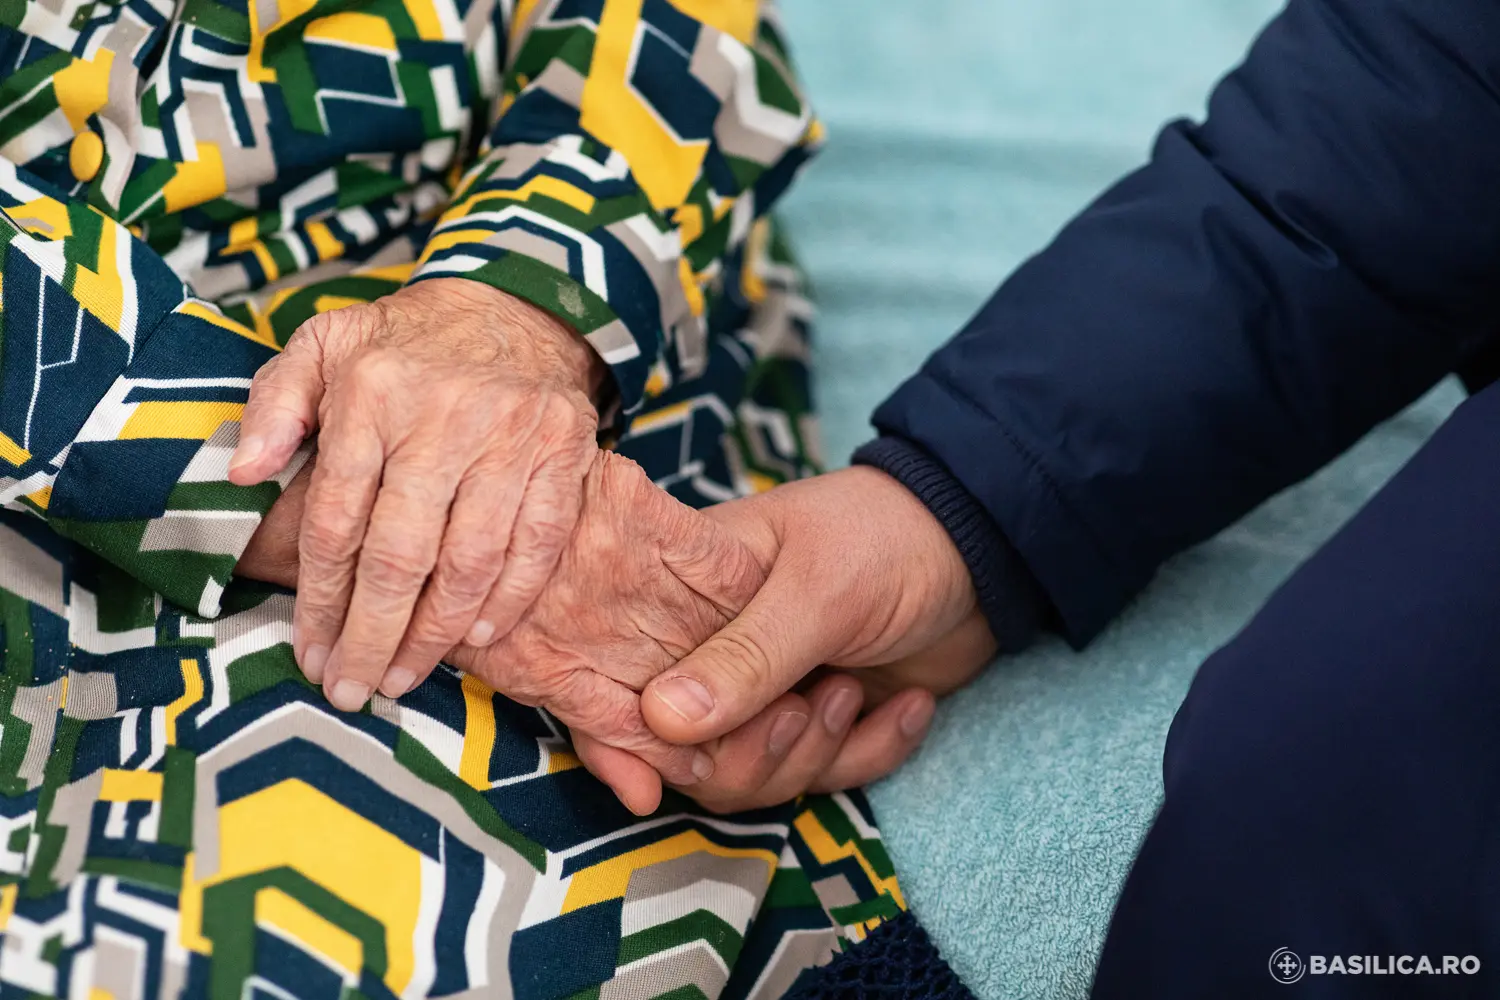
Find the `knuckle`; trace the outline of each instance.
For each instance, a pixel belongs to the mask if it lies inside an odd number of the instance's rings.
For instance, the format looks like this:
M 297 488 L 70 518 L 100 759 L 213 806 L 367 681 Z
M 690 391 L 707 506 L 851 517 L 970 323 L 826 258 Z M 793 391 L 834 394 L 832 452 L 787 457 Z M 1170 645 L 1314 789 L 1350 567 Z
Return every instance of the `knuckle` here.
M 397 544 L 387 541 L 365 545 L 360 554 L 358 574 L 359 581 L 379 596 L 400 596 L 420 587 L 428 574 L 414 553 Z
M 606 734 L 618 737 L 633 736 L 637 732 L 636 713 L 623 705 L 613 702 L 592 701 L 583 703 L 582 710 L 584 715 L 583 728 L 593 734 Z
M 258 395 L 264 394 L 268 387 L 274 386 L 277 382 L 286 366 L 286 354 L 282 353 L 274 356 L 263 364 L 256 372 L 252 378 L 250 389 L 250 402 L 254 402 Z
M 318 633 L 337 631 L 344 621 L 342 611 L 329 596 L 300 590 L 298 596 L 297 619 L 299 631 Z
M 596 688 L 608 683 L 590 672 L 582 671 L 569 671 L 561 678 L 562 700 L 558 703 L 557 714 L 565 723 L 594 737 L 617 746 L 640 735 L 643 726 L 638 711 L 628 701 L 600 696 Z M 562 717 L 565 710 L 568 718 Z
M 357 396 L 373 395 L 382 397 L 390 387 L 400 381 L 405 365 L 400 351 L 392 347 L 372 346 L 360 351 L 347 361 L 340 372 L 340 380 L 344 389 Z
M 440 654 L 454 645 L 461 625 L 452 615 L 445 615 L 439 612 L 421 613 L 413 619 L 406 634 L 406 645 L 418 650 L 438 649 Z
M 432 586 L 438 597 L 446 602 L 472 602 L 484 597 L 488 592 L 494 572 L 496 557 L 461 546 L 445 547 L 432 575 Z
M 305 339 L 322 340 L 337 330 L 346 310 L 334 310 L 314 314 L 302 322 L 294 332 L 289 345 Z
M 413 456 L 411 452 L 432 449 L 428 442 L 421 442 L 416 448 L 398 450 L 399 463 L 395 458 L 384 467 L 380 493 L 389 502 L 398 502 L 403 511 L 422 511 L 430 517 L 439 511 L 446 512 L 453 500 L 454 489 L 440 456 L 430 454 Z M 440 521 L 424 526 L 423 531 L 436 535 Z
M 304 565 L 313 568 L 336 566 L 351 561 L 357 548 L 358 541 L 350 527 L 323 510 L 313 509 L 308 511 L 299 535 L 299 555 Z
M 520 552 L 550 552 L 560 550 L 566 543 L 571 533 L 571 526 L 549 512 L 536 517 L 530 518 L 518 526 L 513 547 Z
M 576 657 L 553 641 L 543 629 L 523 624 L 495 644 L 479 654 L 477 673 L 490 685 L 514 700 L 533 706 L 548 706 L 562 719 L 573 718 L 570 675 L 576 667 Z
M 570 397 L 560 394 L 554 393 L 548 395 L 543 404 L 545 411 L 546 426 L 559 436 L 561 440 L 575 444 L 583 440 L 595 438 L 597 431 L 597 417 L 585 411 L 584 407 Z
M 371 641 L 352 642 L 345 641 L 338 673 L 339 677 L 361 680 L 374 685 L 384 673 L 394 650 Z
M 309 350 L 326 349 L 339 343 L 343 332 L 343 324 L 340 315 L 344 310 L 338 310 L 330 312 L 318 313 L 305 320 L 293 333 L 284 350 L 283 356 L 292 355 Z
M 762 782 L 754 766 L 742 766 L 717 769 L 709 781 L 714 783 L 714 793 L 722 799 L 734 802 L 748 800 L 761 786 Z
M 642 467 L 629 458 L 614 452 L 601 452 L 598 471 L 599 489 L 606 496 L 624 501 L 645 495 L 645 491 L 656 489 Z
M 372 333 L 383 317 L 382 311 L 370 303 L 355 303 L 340 308 L 324 311 L 311 316 L 300 325 L 294 336 L 304 335 L 325 343 L 332 338 L 354 338 Z
M 740 690 L 773 677 L 774 666 L 762 640 L 736 629 L 727 629 L 709 641 L 716 647 L 715 666 L 719 679 L 727 690 Z

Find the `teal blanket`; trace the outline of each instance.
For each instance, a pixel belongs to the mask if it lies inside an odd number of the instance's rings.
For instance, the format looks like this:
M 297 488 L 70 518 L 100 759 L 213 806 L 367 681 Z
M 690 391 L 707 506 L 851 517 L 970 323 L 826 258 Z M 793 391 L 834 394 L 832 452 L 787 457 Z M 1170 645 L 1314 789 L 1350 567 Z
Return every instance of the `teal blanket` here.
M 837 465 L 869 434 L 865 421 L 873 406 L 983 302 L 994 285 L 1109 182 L 1144 160 L 1157 127 L 1171 117 L 1200 114 L 1211 84 L 1237 60 L 1276 5 L 1268 0 L 938 0 L 899 4 L 856 0 L 783 0 L 788 27 L 815 102 L 830 126 L 830 145 L 789 201 L 786 215 L 814 280 L 822 311 L 818 350 L 829 457 Z M 982 999 L 1069 1000 L 1085 996 L 1115 895 L 1160 797 L 1160 752 L 1172 716 L 1202 658 L 1233 635 L 1282 579 L 1381 485 L 1438 424 L 1460 396 L 1451 384 L 1378 430 L 1329 470 L 1275 499 L 1221 536 L 1173 561 L 1125 616 L 1083 655 L 1054 642 L 992 667 L 977 683 L 945 702 L 928 743 L 902 771 L 871 792 L 910 900 L 958 971 Z

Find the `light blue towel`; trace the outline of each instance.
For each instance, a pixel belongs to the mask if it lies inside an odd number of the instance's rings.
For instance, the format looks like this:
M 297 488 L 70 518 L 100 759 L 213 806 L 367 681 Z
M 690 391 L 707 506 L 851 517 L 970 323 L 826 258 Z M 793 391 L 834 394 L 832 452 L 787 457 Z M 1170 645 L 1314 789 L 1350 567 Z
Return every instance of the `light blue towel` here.
M 822 304 L 818 358 L 830 460 L 840 464 L 869 433 L 864 422 L 873 406 L 983 302 L 994 285 L 1109 182 L 1143 161 L 1158 126 L 1171 117 L 1200 114 L 1209 88 L 1239 57 L 1276 6 L 1271 0 L 964 0 L 783 0 L 790 35 L 813 98 L 830 126 L 830 145 L 790 199 L 786 214 Z M 1083 655 L 1054 642 L 991 668 L 981 680 L 945 703 L 924 750 L 871 795 L 910 899 L 954 966 L 982 999 L 1071 1000 L 1085 995 L 1115 895 L 1160 797 L 1160 754 L 1167 728 L 1199 662 L 1246 621 L 1275 586 L 1373 492 L 1429 434 L 1460 395 L 1451 384 L 1372 435 L 1336 466 L 1275 500 L 1223 535 L 1174 561 L 1133 608 Z

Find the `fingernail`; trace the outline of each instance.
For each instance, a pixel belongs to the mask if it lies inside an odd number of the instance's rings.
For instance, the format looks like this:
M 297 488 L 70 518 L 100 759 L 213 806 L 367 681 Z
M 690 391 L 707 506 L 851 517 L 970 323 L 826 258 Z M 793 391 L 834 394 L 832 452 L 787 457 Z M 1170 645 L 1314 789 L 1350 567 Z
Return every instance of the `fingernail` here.
M 265 449 L 265 442 L 260 436 L 252 435 L 241 439 L 230 461 L 229 468 L 231 472 L 242 466 L 252 463 L 262 455 Z
M 829 699 L 824 708 L 823 721 L 827 731 L 835 735 L 843 733 L 852 723 L 859 708 L 860 700 L 858 692 L 851 688 L 840 688 Z
M 697 781 L 704 781 L 711 777 L 715 769 L 714 761 L 707 753 L 700 750 L 695 753 L 691 765 L 692 771 Z
M 773 724 L 768 741 L 768 750 L 773 757 L 784 757 L 792 745 L 806 728 L 808 717 L 804 712 L 782 712 Z
M 393 699 L 403 696 L 414 686 L 416 679 L 415 672 L 403 667 L 393 667 L 386 674 L 380 686 L 380 691 L 386 696 Z
M 933 703 L 925 699 L 909 707 L 902 713 L 899 724 L 902 733 L 909 738 L 916 738 L 925 732 L 932 720 L 934 709 Z
M 303 671 L 308 680 L 315 684 L 321 684 L 323 679 L 325 667 L 329 656 L 329 648 L 321 645 L 314 645 L 307 649 L 303 657 L 301 665 Z
M 328 693 L 329 701 L 338 709 L 345 712 L 356 712 L 363 708 L 369 698 L 370 688 L 367 684 L 345 678 L 337 681 Z
M 465 640 L 468 645 L 475 646 L 485 646 L 490 642 L 495 633 L 495 627 L 493 623 L 486 620 L 476 620 L 469 629 Z
M 658 699 L 687 722 L 697 722 L 707 717 L 714 707 L 714 701 L 708 689 L 698 681 L 686 676 L 677 676 L 669 679 L 653 687 L 653 692 Z

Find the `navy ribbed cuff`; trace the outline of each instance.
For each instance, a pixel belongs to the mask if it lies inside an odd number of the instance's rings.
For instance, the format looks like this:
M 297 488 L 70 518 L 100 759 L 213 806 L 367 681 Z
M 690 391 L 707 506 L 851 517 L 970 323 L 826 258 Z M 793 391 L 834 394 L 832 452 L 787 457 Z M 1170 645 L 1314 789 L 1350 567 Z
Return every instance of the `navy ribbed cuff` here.
M 875 467 L 895 478 L 915 494 L 947 530 L 971 574 L 982 610 L 1003 653 L 1015 652 L 1029 645 L 1053 617 L 1047 598 L 1029 568 L 988 512 L 940 462 L 914 443 L 898 436 L 883 436 L 857 449 L 852 462 Z

